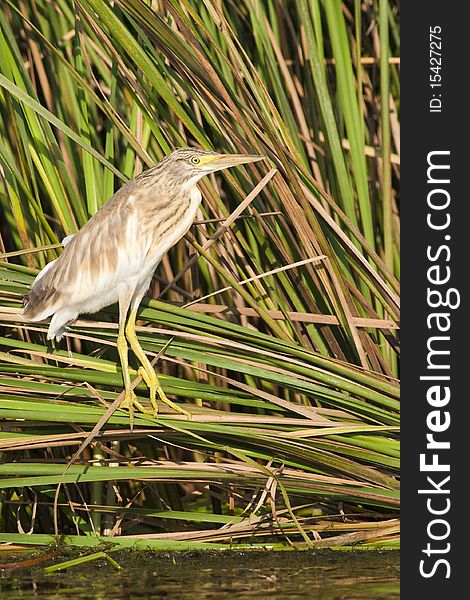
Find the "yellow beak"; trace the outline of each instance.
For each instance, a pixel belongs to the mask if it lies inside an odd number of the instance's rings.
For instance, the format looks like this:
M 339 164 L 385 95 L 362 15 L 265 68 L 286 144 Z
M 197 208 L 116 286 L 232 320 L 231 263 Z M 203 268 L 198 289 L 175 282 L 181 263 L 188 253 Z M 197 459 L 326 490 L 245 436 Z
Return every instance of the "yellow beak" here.
M 203 157 L 201 161 L 201 165 L 211 171 L 215 171 L 243 164 L 259 161 L 267 158 L 267 156 L 250 154 L 217 154 Z

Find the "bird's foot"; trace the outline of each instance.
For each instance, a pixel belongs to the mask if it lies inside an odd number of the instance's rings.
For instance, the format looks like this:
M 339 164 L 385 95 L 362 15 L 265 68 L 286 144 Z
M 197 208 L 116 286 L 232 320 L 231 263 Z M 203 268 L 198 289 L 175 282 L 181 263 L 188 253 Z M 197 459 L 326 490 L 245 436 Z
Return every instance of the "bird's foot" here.
M 139 372 L 149 389 L 150 395 L 150 400 L 153 407 L 155 416 L 158 414 L 158 406 L 156 398 L 157 394 L 161 401 L 180 413 L 189 418 L 191 417 L 191 413 L 190 413 L 172 401 L 168 398 L 162 388 L 157 375 L 153 369 L 150 372 L 143 367 L 139 367 Z
M 130 429 L 133 430 L 134 422 L 134 408 L 137 408 L 137 410 L 145 414 L 152 414 L 155 412 L 153 410 L 145 407 L 138 401 L 135 392 L 131 389 L 126 389 L 124 392 L 124 397 L 120 404 L 120 408 L 127 409 L 129 412 Z

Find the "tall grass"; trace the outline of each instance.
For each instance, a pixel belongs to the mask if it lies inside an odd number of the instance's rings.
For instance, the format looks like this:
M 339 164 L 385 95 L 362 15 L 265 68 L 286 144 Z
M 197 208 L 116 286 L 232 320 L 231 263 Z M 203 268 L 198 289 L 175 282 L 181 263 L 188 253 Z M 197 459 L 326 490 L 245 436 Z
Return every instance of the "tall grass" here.
M 398 271 L 399 249 L 398 10 L 395 1 L 282 0 L 75 0 L 4 0 L 0 17 L 0 327 L 1 480 L 1 540 L 48 544 L 53 533 L 67 534 L 69 543 L 91 545 L 98 535 L 112 536 L 115 543 L 170 548 L 273 545 L 396 547 L 398 526 Z M 122 382 L 116 347 L 116 307 L 78 321 L 58 348 L 45 344 L 46 325 L 23 322 L 20 301 L 40 268 L 60 254 L 60 239 L 79 229 L 121 184 L 156 162 L 175 147 L 187 145 L 229 152 L 265 153 L 270 160 L 202 180 L 203 204 L 193 229 L 162 261 L 139 315 L 139 338 L 149 357 L 156 358 L 166 393 L 192 413 L 192 419 L 162 409 L 158 419 L 139 414 L 132 432 L 125 411 L 118 409 Z M 146 387 L 138 381 L 136 390 L 141 402 L 148 402 Z

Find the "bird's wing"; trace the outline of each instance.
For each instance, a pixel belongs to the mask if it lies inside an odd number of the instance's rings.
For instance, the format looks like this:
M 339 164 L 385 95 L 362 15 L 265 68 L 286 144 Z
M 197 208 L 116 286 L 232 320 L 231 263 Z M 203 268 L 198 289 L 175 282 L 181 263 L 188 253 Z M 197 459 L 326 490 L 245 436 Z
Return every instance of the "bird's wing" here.
M 98 295 L 108 296 L 119 284 L 139 274 L 152 241 L 149 235 L 144 236 L 139 225 L 139 210 L 134 197 L 124 186 L 70 239 L 64 245 L 64 249 L 60 257 L 45 267 L 37 277 L 26 299 L 24 315 L 31 320 L 41 320 L 53 314 L 59 309 L 72 304 L 77 306 Z
M 75 234 L 71 234 L 62 239 L 61 243 L 63 247 L 64 247 L 70 243 L 75 236 Z

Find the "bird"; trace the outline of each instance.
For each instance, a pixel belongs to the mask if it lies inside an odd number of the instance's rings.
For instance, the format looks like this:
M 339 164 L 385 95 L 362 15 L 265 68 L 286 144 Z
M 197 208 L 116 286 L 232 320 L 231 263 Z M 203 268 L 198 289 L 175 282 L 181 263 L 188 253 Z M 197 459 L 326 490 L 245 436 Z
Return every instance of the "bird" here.
M 197 183 L 204 176 L 223 169 L 262 160 L 267 157 L 256 154 L 225 154 L 194 148 L 177 148 L 158 163 L 122 186 L 85 224 L 77 233 L 68 236 L 62 241 L 63 249 L 59 257 L 46 265 L 36 277 L 24 300 L 23 315 L 28 321 L 39 322 L 51 317 L 46 339 L 60 341 L 67 329 L 81 314 L 92 314 L 111 304 L 119 302 L 119 326 L 117 340 L 117 348 L 121 365 L 124 388 L 120 407 L 128 410 L 132 429 L 135 409 L 144 413 L 158 414 L 157 393 L 160 400 L 186 416 L 190 414 L 168 399 L 159 381 L 158 376 L 138 340 L 135 329 L 138 308 L 151 282 L 155 270 L 167 251 L 187 233 L 193 222 L 202 199 Z M 144 407 L 137 399 L 131 382 L 128 359 L 128 343 L 140 364 L 139 373 L 149 389 L 151 408 Z

